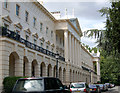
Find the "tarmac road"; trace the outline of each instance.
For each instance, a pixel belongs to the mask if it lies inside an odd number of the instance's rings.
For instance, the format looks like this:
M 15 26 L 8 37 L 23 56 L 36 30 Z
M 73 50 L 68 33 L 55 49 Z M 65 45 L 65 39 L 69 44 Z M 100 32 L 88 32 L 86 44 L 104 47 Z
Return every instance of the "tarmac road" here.
M 120 86 L 117 86 L 113 88 L 109 88 L 108 91 L 104 92 L 101 93 L 120 93 Z

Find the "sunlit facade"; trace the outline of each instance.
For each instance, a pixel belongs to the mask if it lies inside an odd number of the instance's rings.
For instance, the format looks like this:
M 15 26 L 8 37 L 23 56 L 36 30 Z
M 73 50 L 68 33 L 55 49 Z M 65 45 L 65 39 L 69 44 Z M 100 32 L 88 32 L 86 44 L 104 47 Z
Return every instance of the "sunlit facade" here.
M 94 57 L 94 56 L 89 53 L 81 44 L 82 31 L 81 31 L 79 23 L 77 18 L 65 19 L 57 19 L 47 10 L 39 3 L 37 2 L 0 2 L 0 28 L 1 26 L 0 33 L 0 59 L 1 57 L 0 64 L 0 89 L 2 92 L 2 82 L 4 78 L 4 77 L 11 76 L 29 76 L 29 77 L 33 76 L 38 77 L 43 76 L 56 77 L 56 56 L 55 58 L 56 53 L 59 53 L 58 66 L 58 77 L 64 84 L 69 85 L 71 81 L 72 82 L 84 81 L 88 83 L 91 82 L 95 83 L 95 82 L 99 81 L 100 77 L 100 73 L 99 56 Z M 97 63 L 97 73 L 96 75 L 94 67 L 93 63 Z

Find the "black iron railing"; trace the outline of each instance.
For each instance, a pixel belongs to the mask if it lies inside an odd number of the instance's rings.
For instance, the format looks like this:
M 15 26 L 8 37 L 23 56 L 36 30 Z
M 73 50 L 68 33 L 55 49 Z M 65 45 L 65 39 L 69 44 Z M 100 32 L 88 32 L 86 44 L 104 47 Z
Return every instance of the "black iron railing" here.
M 86 67 L 82 66 L 82 69 L 85 70 L 89 72 L 93 72 L 94 74 L 98 74 L 96 72 Z
M 7 37 L 22 43 L 26 45 L 25 46 L 29 48 L 37 51 L 47 55 L 55 58 L 56 54 L 39 46 L 28 41 L 22 38 L 21 37 L 20 35 L 4 27 L 0 27 L 0 35 L 3 36 Z M 59 56 L 59 59 L 63 61 L 65 61 L 65 58 L 61 56 Z

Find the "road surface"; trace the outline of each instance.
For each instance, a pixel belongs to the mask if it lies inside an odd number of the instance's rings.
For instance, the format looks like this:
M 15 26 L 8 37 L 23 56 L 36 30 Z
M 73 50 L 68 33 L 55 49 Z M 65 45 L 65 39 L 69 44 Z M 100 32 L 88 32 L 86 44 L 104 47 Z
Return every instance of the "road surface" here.
M 101 93 L 120 93 L 120 86 L 117 86 L 113 88 L 109 88 L 108 91 L 104 92 Z

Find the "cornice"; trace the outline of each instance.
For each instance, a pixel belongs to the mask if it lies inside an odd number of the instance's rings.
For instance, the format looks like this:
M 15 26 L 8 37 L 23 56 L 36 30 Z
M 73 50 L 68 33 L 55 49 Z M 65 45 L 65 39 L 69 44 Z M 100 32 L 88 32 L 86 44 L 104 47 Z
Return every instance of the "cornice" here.
M 33 0 L 33 2 L 38 8 L 39 6 L 39 9 L 43 11 L 50 19 L 53 19 L 51 20 L 55 22 L 56 20 L 54 16 L 43 6 L 37 1 L 36 2 Z

